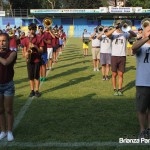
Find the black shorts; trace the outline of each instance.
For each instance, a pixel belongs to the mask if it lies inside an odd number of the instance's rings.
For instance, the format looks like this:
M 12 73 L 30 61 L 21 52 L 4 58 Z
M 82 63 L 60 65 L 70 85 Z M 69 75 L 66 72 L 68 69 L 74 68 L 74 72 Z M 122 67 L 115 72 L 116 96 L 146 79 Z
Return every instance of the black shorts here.
M 150 109 L 150 87 L 140 86 L 136 86 L 136 107 L 138 112 L 142 112 L 144 113 L 148 110 L 146 109 Z
M 37 79 L 38 80 L 40 76 L 40 67 L 41 63 L 40 62 L 38 63 L 27 63 L 27 67 L 28 75 L 29 80 L 32 80 Z
M 124 73 L 125 71 L 126 57 L 127 56 L 112 56 L 111 59 L 111 68 L 112 72 L 117 72 L 118 70 Z
M 57 52 L 56 51 L 59 47 L 60 46 L 56 46 L 54 47 L 53 48 L 53 52 Z

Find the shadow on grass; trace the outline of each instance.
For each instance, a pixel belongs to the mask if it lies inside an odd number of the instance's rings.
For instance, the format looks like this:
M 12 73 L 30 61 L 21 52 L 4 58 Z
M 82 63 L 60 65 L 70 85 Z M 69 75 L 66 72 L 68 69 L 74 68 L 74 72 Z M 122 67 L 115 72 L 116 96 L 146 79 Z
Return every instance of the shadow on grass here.
M 15 84 L 19 84 L 24 82 L 28 82 L 29 81 L 27 77 L 17 80 L 17 79 L 14 80 Z
M 135 80 L 134 80 L 130 82 L 123 88 L 123 92 L 129 90 L 134 87 L 135 87 Z
M 50 89 L 43 91 L 42 90 L 42 94 L 49 92 L 50 92 L 60 89 L 65 88 L 71 85 L 81 84 L 79 83 L 84 82 L 91 79 L 94 75 L 88 75 L 90 76 L 77 78 L 72 79 L 65 83 Z M 52 81 L 52 78 L 51 79 Z
M 38 98 L 33 100 L 32 104 L 29 109 L 26 113 L 23 119 L 17 128 L 14 133 L 15 135 L 16 141 L 45 142 L 51 141 L 56 142 L 54 141 L 69 142 L 88 142 L 97 141 L 101 142 L 113 141 L 118 142 L 119 138 L 125 136 L 123 135 L 128 135 L 129 138 L 134 134 L 135 136 L 138 132 L 138 124 L 136 118 L 136 114 L 134 108 L 134 104 L 132 99 L 127 100 L 123 98 L 118 98 L 114 99 L 110 98 L 97 98 L 95 93 L 90 93 L 90 94 L 75 98 L 66 99 L 42 98 Z
M 88 60 L 82 60 L 84 61 L 80 61 L 69 64 L 64 65 L 57 67 L 56 65 L 55 69 L 63 68 L 66 67 L 73 66 L 79 64 L 91 62 Z
M 55 79 L 61 77 L 67 76 L 68 75 L 72 75 L 70 74 L 81 72 L 87 69 L 89 67 L 83 67 L 81 68 L 76 68 L 72 69 L 62 72 L 59 74 L 58 74 L 51 76 L 48 78 L 47 79 L 51 78 L 49 79 Z
M 131 70 L 136 70 L 136 67 L 134 66 L 129 66 L 131 67 L 126 67 L 125 72 L 127 72 Z

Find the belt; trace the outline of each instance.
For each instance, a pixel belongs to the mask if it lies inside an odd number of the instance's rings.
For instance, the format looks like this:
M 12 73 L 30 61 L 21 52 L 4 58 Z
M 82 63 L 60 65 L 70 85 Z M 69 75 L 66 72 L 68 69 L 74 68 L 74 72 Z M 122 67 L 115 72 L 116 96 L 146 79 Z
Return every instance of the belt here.
M 96 47 L 91 47 L 94 48 L 100 48 L 100 46 L 94 46 Z

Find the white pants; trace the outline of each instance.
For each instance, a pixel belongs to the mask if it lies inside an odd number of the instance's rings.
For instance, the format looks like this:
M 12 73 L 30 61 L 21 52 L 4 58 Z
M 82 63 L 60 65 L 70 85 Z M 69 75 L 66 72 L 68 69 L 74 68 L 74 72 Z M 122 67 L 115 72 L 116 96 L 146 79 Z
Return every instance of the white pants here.
M 47 59 L 52 59 L 53 55 L 53 48 L 47 48 Z

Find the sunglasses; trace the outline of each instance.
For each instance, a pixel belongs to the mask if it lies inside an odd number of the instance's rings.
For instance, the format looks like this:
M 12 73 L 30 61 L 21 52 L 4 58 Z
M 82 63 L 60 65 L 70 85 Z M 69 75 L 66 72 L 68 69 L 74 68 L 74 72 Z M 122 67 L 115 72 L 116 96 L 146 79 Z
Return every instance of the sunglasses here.
M 40 29 L 44 29 L 41 27 L 37 28 Z
M 28 30 L 37 30 L 34 28 L 28 28 Z

